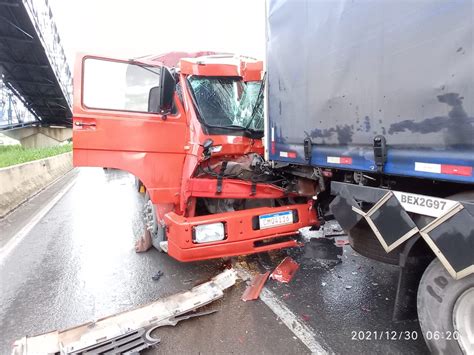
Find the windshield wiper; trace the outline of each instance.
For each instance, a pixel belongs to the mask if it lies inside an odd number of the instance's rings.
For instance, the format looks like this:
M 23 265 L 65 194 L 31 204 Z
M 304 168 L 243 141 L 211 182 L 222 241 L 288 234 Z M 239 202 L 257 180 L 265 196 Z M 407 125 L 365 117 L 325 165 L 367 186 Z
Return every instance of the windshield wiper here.
M 257 97 L 255 104 L 253 108 L 252 113 L 250 117 L 249 121 L 245 127 L 245 130 L 249 130 L 250 125 L 251 125 L 255 118 L 255 115 L 257 111 L 257 107 L 260 105 L 260 101 L 263 94 L 264 89 L 266 80 L 266 73 L 265 73 L 262 79 L 262 83 L 259 91 Z

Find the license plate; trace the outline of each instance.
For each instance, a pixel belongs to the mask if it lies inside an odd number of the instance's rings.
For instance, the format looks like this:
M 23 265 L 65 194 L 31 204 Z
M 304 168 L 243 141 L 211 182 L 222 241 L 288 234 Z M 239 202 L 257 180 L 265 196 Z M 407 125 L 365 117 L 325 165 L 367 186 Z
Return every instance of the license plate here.
M 259 216 L 259 221 L 260 229 L 264 229 L 271 228 L 284 225 L 291 224 L 293 223 L 293 212 L 291 211 L 282 211 L 284 212 L 280 212 L 269 214 Z
M 406 211 L 416 213 L 433 217 L 438 217 L 442 215 L 452 208 L 457 202 L 456 201 L 415 194 L 396 191 L 393 192 L 395 196 Z

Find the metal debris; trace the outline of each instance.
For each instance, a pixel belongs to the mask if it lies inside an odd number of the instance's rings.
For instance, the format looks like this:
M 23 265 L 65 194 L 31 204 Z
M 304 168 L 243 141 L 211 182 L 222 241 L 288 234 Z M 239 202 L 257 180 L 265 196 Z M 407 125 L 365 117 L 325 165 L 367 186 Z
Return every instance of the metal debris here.
M 24 337 L 16 341 L 13 346 L 12 354 L 16 355 L 41 354 L 67 354 L 82 349 L 97 345 L 105 341 L 128 335 L 132 332 L 145 328 L 147 332 L 152 328 L 167 325 L 174 325 L 181 320 L 199 315 L 210 314 L 210 312 L 196 313 L 189 313 L 224 296 L 223 291 L 234 285 L 238 274 L 232 269 L 227 269 L 209 281 L 193 288 L 189 291 L 179 293 L 133 310 L 106 317 L 95 322 L 85 324 L 62 331 L 56 331 L 32 337 Z
M 270 274 L 270 272 L 267 272 L 263 274 L 258 274 L 254 276 L 251 282 L 247 287 L 243 294 L 241 300 L 246 301 L 258 299 L 262 289 L 266 281 Z
M 289 283 L 299 267 L 298 263 L 294 261 L 291 257 L 286 257 L 274 270 L 270 276 L 270 278 L 278 281 L 284 283 Z

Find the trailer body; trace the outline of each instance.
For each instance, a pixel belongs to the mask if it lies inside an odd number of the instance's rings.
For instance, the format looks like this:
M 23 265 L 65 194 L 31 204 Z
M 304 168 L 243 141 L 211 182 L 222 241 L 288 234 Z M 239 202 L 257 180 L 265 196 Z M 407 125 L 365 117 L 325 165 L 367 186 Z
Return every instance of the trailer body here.
M 394 307 L 394 320 L 418 318 L 429 349 L 434 353 L 469 354 L 474 352 L 472 318 L 474 306 L 474 2 L 470 0 L 429 0 L 413 1 L 381 0 L 325 1 L 303 0 L 269 0 L 267 10 L 267 155 L 274 165 L 293 169 L 310 168 L 320 187 L 316 208 L 327 218 L 333 216 L 348 234 L 351 247 L 364 256 L 399 266 L 400 273 Z M 429 335 L 438 330 L 445 336 L 435 340 Z M 448 338 L 447 334 L 455 334 L 455 338 Z
M 378 0 L 348 1 L 283 1 L 269 1 L 267 25 L 268 112 L 270 133 L 268 137 L 269 157 L 273 160 L 331 168 L 339 168 L 369 172 L 377 171 L 383 165 L 384 174 L 467 183 L 474 183 L 474 68 L 473 3 L 469 0 L 445 1 L 382 1 Z M 386 161 L 378 162 L 374 155 L 374 140 L 382 136 L 388 146 Z

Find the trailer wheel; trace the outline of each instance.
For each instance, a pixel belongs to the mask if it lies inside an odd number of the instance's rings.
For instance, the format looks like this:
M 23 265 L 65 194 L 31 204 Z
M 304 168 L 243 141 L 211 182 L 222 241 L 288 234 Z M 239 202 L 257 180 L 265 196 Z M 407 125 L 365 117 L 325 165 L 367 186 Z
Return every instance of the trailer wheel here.
M 474 354 L 474 273 L 459 280 L 454 280 L 438 259 L 434 259 L 425 271 L 421 279 L 418 290 L 417 301 L 418 316 L 422 332 L 429 349 L 432 353 L 449 354 Z
M 398 265 L 400 253 L 403 249 L 399 247 L 388 253 L 385 250 L 369 226 L 365 221 L 361 221 L 349 231 L 349 242 L 351 246 L 357 253 L 374 260 L 393 265 Z
M 154 205 L 151 200 L 147 191 L 145 197 L 145 205 L 144 214 L 145 224 L 151 236 L 152 244 L 155 248 L 161 252 L 167 252 L 162 247 L 160 243 L 167 240 L 166 234 L 166 230 L 162 223 L 159 222 L 156 214 L 156 210 Z

